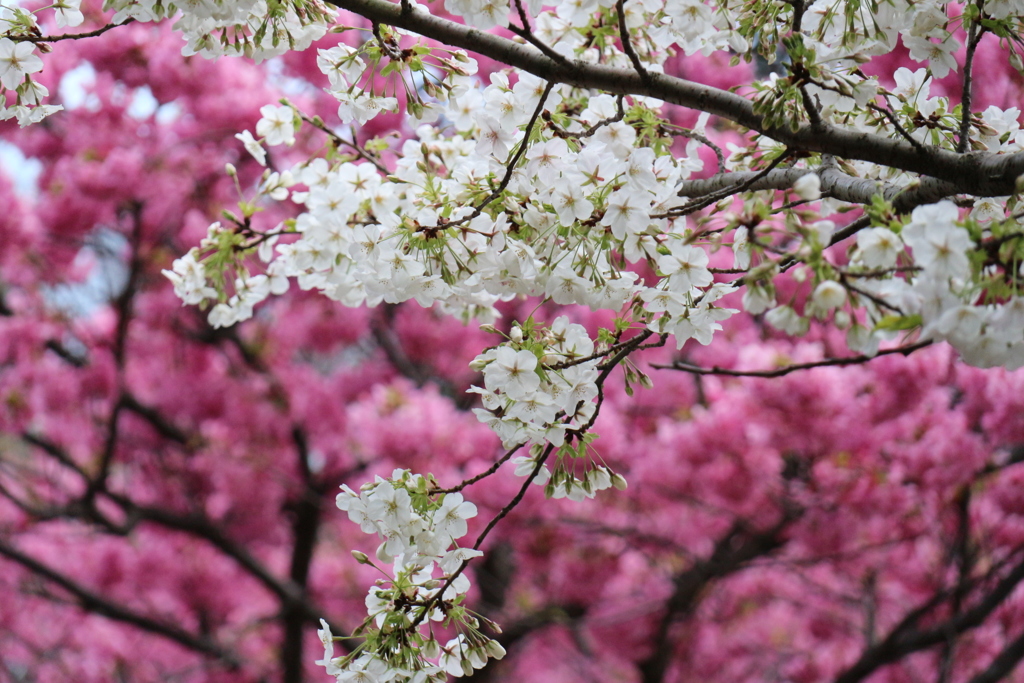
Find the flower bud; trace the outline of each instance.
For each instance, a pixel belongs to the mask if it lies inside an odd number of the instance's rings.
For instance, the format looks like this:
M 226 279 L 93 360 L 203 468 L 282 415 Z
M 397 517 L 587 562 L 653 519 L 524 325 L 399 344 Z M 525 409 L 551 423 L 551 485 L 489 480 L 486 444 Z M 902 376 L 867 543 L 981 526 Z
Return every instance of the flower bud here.
M 831 280 L 825 280 L 818 285 L 814 291 L 812 297 L 813 306 L 815 310 L 823 313 L 841 306 L 846 300 L 846 290 L 838 282 Z
M 369 558 L 366 554 L 362 552 L 354 549 L 351 553 L 353 557 L 358 563 L 366 565 L 373 565 Z
M 237 177 L 237 171 L 234 165 L 230 163 L 225 163 L 225 172 L 228 176 L 233 177 Z
M 427 659 L 434 659 L 440 656 L 440 648 L 439 643 L 434 639 L 432 638 L 426 641 L 420 649 L 421 656 Z
M 386 543 L 381 543 L 377 549 L 376 554 L 377 558 L 382 562 L 387 563 L 393 562 L 394 558 L 385 551 Z
M 1012 67 L 1019 73 L 1024 73 L 1024 62 L 1019 54 L 1015 51 L 1011 49 L 1009 57 L 1009 61 Z
M 820 178 L 816 173 L 810 172 L 800 177 L 793 185 L 793 189 L 799 198 L 808 201 L 814 201 L 821 198 L 821 182 Z
M 613 487 L 620 491 L 626 490 L 628 486 L 626 479 L 621 475 L 617 473 L 613 473 L 611 476 L 611 480 Z
M 499 660 L 505 656 L 506 652 L 502 645 L 495 640 L 489 640 L 485 646 L 485 650 L 488 656 L 494 659 Z
M 518 344 L 523 341 L 523 336 L 522 329 L 518 326 L 514 326 L 510 331 L 509 336 L 510 340 L 514 343 Z

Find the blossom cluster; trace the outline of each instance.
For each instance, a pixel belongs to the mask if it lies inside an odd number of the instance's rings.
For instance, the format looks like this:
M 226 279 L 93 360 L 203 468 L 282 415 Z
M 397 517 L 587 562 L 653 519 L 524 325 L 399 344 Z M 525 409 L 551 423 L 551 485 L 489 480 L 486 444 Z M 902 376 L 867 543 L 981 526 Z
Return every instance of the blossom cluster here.
M 5 7 L 0 10 L 0 27 L 7 26 L 0 34 L 0 107 L 0 120 L 16 119 L 22 128 L 40 121 L 44 118 L 63 109 L 60 105 L 42 104 L 49 94 L 48 89 L 32 77 L 43 69 L 44 64 L 35 43 L 27 39 L 38 29 L 35 15 L 20 8 L 10 9 Z M 76 1 L 63 4 L 56 14 L 58 25 L 76 26 L 84 20 Z M 5 97 L 5 93 L 13 94 L 13 104 Z
M 480 420 L 491 425 L 507 448 L 525 443 L 564 445 L 566 430 L 579 431 L 590 423 L 597 405 L 592 401 L 597 397 L 598 359 L 594 355 L 595 346 L 583 325 L 569 323 L 567 316 L 559 316 L 548 329 L 532 324 L 512 327 L 509 341 L 478 355 L 470 367 L 483 372 L 484 386 L 470 389 L 481 395 L 483 407 L 474 410 Z
M 682 159 L 674 156 L 642 146 L 636 127 L 624 122 L 623 102 L 607 95 L 586 98 L 523 74 L 514 85 L 500 72 L 486 88 L 451 87 L 448 101 L 462 112 L 450 123 L 462 134 L 444 137 L 436 127 L 422 126 L 404 145 L 396 169 L 387 176 L 372 163 L 315 159 L 269 178 L 260 190 L 269 195 L 268 183 L 284 195 L 284 177 L 306 186 L 290 195 L 305 208 L 287 231 L 300 238 L 278 245 L 267 275 L 294 277 L 303 289 L 315 288 L 351 307 L 414 300 L 424 306 L 436 304 L 465 318 L 495 319 L 495 303 L 518 296 L 545 296 L 557 304 L 579 304 L 616 311 L 637 301 L 640 316 L 676 338 L 679 346 L 692 337 L 706 345 L 731 311 L 715 303 L 732 289 L 713 283 L 706 246 L 691 243 L 692 230 L 683 217 L 658 217 L 678 202 L 671 188 L 702 166 L 693 141 Z M 257 159 L 264 159 L 263 145 L 289 144 L 296 115 L 285 107 L 267 107 L 257 129 L 258 139 L 246 134 L 242 140 Z M 257 297 L 250 294 L 220 300 L 211 313 L 211 323 L 224 324 L 247 318 Z M 345 49 L 321 52 L 321 65 L 334 75 L 342 62 L 358 57 Z M 646 287 L 631 264 L 647 263 L 663 276 L 656 286 Z M 208 287 L 195 278 L 188 301 L 211 298 Z M 267 293 L 266 287 L 248 285 L 248 276 L 239 278 L 236 291 Z M 535 125 L 542 112 L 561 124 L 539 131 Z M 191 260 L 211 262 L 211 252 L 201 245 Z M 509 154 L 519 154 L 523 166 L 506 168 Z M 644 118 L 652 111 L 637 104 L 630 115 Z M 350 102 L 342 104 L 341 118 L 352 117 Z M 212 237 L 208 244 L 240 244 Z M 527 135 L 543 137 L 530 146 Z M 578 118 L 561 113 L 580 109 Z M 504 186 L 501 197 L 490 188 Z M 562 90 L 574 96 L 565 101 Z
M 902 254 L 902 243 L 911 249 L 916 270 L 913 277 L 866 281 L 863 286 L 882 303 L 872 311 L 880 320 L 892 310 L 904 320 L 916 315 L 922 325 L 921 338 L 947 341 L 956 348 L 967 362 L 982 367 L 1001 366 L 1014 369 L 1024 366 L 1024 298 L 1016 294 L 1018 278 L 1024 278 L 1020 263 L 1011 261 L 1008 270 L 984 254 L 984 242 L 999 241 L 999 236 L 975 223 L 960 221 L 958 208 L 952 202 L 944 201 L 937 204 L 917 207 L 898 235 L 886 228 L 875 228 L 858 234 L 856 261 L 869 268 L 894 268 Z M 974 272 L 983 257 L 988 261 L 977 276 Z M 979 239 L 973 237 L 968 227 L 972 227 Z M 1007 282 L 1011 293 L 1006 297 Z
M 467 561 L 483 554 L 477 549 L 458 547 L 455 543 L 468 532 L 467 520 L 477 516 L 477 508 L 458 492 L 438 493 L 431 478 L 396 469 L 390 478 L 377 477 L 374 482 L 363 485 L 358 493 L 343 485 L 336 504 L 366 533 L 377 534 L 382 540 L 375 554 L 380 561 L 393 564 L 393 571 L 370 588 L 365 600 L 368 616 L 360 630 L 364 642 L 350 654 L 334 657 L 334 637 L 325 621 L 319 633 L 326 652 L 320 664 L 339 681 L 445 681 L 447 674 L 455 676 L 471 675 L 474 669 L 483 667 L 489 658 L 503 658 L 504 650 L 500 644 L 480 632 L 480 620 L 460 604 L 471 584 L 463 569 Z M 435 638 L 431 621 L 458 629 L 459 634 L 442 645 Z M 374 565 L 366 555 L 356 552 L 357 559 L 364 564 Z
M 181 53 L 186 56 L 197 54 L 210 58 L 226 55 L 243 55 L 259 61 L 283 54 L 291 50 L 303 50 L 326 34 L 335 13 L 320 0 L 292 0 L 271 4 L 262 0 L 208 0 L 197 2 L 169 4 L 155 0 L 105 0 L 104 9 L 115 11 L 111 21 L 116 24 L 129 20 L 149 22 L 176 17 L 175 29 L 181 32 L 186 41 Z
M 526 324 L 512 326 L 509 341 L 482 353 L 471 364 L 472 368 L 482 372 L 485 386 L 469 389 L 481 395 L 482 407 L 472 411 L 501 438 L 506 449 L 529 445 L 530 454 L 512 458 L 517 476 L 532 476 L 534 484 L 545 485 L 548 497 L 582 500 L 612 486 L 625 489 L 625 479 L 602 465 L 594 465 L 588 447 L 594 436 L 587 433 L 594 420 L 598 406 L 595 400 L 599 395 L 599 354 L 595 354 L 595 345 L 584 327 L 561 315 L 547 328 L 528 320 Z M 558 449 L 553 473 L 541 459 L 546 443 Z M 576 473 L 577 464 L 584 471 Z

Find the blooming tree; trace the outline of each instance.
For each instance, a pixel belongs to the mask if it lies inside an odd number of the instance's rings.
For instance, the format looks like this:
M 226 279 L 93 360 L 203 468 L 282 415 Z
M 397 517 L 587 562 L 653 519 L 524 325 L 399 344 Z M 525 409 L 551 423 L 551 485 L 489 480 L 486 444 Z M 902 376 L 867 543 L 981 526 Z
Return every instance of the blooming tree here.
M 1017 66 L 1019 8 L 1008 2 L 918 3 L 454 2 L 439 7 L 371 0 L 293 2 L 107 3 L 101 29 L 61 34 L 101 11 L 68 4 L 6 10 L 0 58 L 6 117 L 28 127 L 24 149 L 47 159 L 77 154 L 101 168 L 54 163 L 45 180 L 57 204 L 39 215 L 49 230 L 97 239 L 97 220 L 127 239 L 126 280 L 113 302 L 113 317 L 10 333 L 12 359 L 44 348 L 84 375 L 69 406 L 16 388 L 60 386 L 30 377 L 10 377 L 8 433 L 47 465 L 13 460 L 3 492 L 16 525 L 42 519 L 87 521 L 113 537 L 162 529 L 164 553 L 206 553 L 231 567 L 189 577 L 204 590 L 236 580 L 256 582 L 263 599 L 234 605 L 172 601 L 162 619 L 158 592 L 142 602 L 101 594 L 38 555 L 61 552 L 68 528 L 35 529 L 21 545 L 0 540 L 0 555 L 97 613 L 258 677 L 273 604 L 285 679 L 300 677 L 303 630 L 319 621 L 325 671 L 341 681 L 432 680 L 492 671 L 509 647 L 551 621 L 632 624 L 639 642 L 603 648 L 601 677 L 682 678 L 675 622 L 690 621 L 692 659 L 729 675 L 856 681 L 880 671 L 901 681 L 923 656 L 940 676 L 997 680 L 1024 655 L 1013 593 L 1023 576 L 1012 494 L 1020 441 L 1011 371 L 1024 364 L 1024 307 L 1017 193 L 1024 166 L 1017 109 L 976 108 L 975 57 L 985 53 L 998 74 Z M 91 123 L 142 82 L 98 35 L 157 35 L 146 25 L 174 17 L 188 55 L 287 59 L 275 77 L 292 96 L 275 102 L 254 69 L 192 59 L 188 76 L 165 73 L 151 83 L 156 100 L 178 104 L 134 134 L 151 140 L 125 150 L 117 125 Z M 340 574 L 369 583 L 351 639 L 340 639 L 311 598 L 311 569 L 325 491 L 341 485 L 336 504 L 375 543 Z M 573 569 L 613 576 L 597 600 L 560 584 L 558 603 L 525 610 L 507 632 L 492 617 L 505 608 L 512 577 L 502 574 L 499 522 L 519 518 L 518 544 Z M 445 437 L 425 426 L 423 463 L 368 429 L 414 433 L 401 396 L 358 392 L 397 371 L 422 387 L 434 383 L 476 416 Z M 69 263 L 67 245 L 33 245 L 29 229 L 10 251 L 13 317 L 51 319 L 52 296 L 32 289 L 40 274 L 26 252 Z M 166 289 L 137 302 L 166 229 L 183 215 L 195 245 L 164 272 L 181 301 L 204 310 L 205 323 L 170 324 Z M 46 78 L 71 66 L 71 55 L 103 67 L 94 114 L 55 115 Z M 291 558 L 268 535 L 232 525 L 252 514 L 232 492 L 262 490 L 264 478 L 290 516 Z M 255 483 L 192 454 L 232 443 L 274 459 L 284 447 L 299 454 L 284 471 L 268 464 Z M 537 538 L 528 520 L 555 515 L 603 537 L 601 554 L 572 561 L 556 540 Z M 693 385 L 681 372 L 657 399 L 633 392 L 652 383 L 643 363 L 696 375 L 783 375 L 807 369 L 815 379 Z M 688 61 L 704 64 L 721 55 L 765 76 L 706 86 L 682 75 Z M 167 385 L 161 348 L 128 351 L 148 337 L 176 348 L 187 331 L 177 396 Z M 262 303 L 273 295 L 337 317 L 322 329 Z M 307 344 L 348 368 L 325 381 L 293 358 Z M 356 135 L 399 109 L 414 123 L 396 137 Z M 466 490 L 508 464 L 520 480 L 476 499 Z M 484 326 L 468 336 L 408 302 Z M 84 438 L 56 437 L 53 415 L 75 415 Z M 176 191 L 134 182 L 153 162 Z M 56 149 L 48 128 L 80 116 L 90 133 L 63 130 Z M 215 403 L 195 402 L 190 372 L 202 372 Z M 254 625 L 227 647 L 215 633 L 238 620 Z M 779 368 L 777 333 L 802 338 Z M 355 344 L 368 331 L 385 359 L 378 364 Z M 985 374 L 958 364 L 934 342 L 948 342 L 968 365 L 1003 369 Z M 707 588 L 756 563 L 706 605 Z M 891 357 L 845 373 L 839 387 L 832 366 L 860 364 L 878 355 Z M 605 512 L 580 513 L 575 505 L 602 493 Z M 329 33 L 341 33 L 309 59 L 296 55 Z M 351 404 L 326 400 L 341 375 Z M 432 457 L 455 441 L 469 450 L 451 460 Z M 579 676 L 566 656 L 546 676 Z M 190 435 L 159 404 L 205 429 Z M 471 573 L 483 579 L 479 606 L 470 603 Z M 97 47 L 61 52 L 80 37 L 96 37 Z M 648 430 L 630 457 L 626 430 Z M 228 99 L 216 86 L 236 78 L 239 95 Z M 671 426 L 666 416 L 684 407 L 694 415 Z M 543 648 L 516 665 L 537 667 Z M 421 410 L 431 395 L 410 387 Z M 368 483 L 343 484 L 368 468 Z M 38 55 L 54 43 L 51 67 Z M 25 641 L 26 653 L 54 646 Z M 236 405 L 248 391 L 262 400 Z

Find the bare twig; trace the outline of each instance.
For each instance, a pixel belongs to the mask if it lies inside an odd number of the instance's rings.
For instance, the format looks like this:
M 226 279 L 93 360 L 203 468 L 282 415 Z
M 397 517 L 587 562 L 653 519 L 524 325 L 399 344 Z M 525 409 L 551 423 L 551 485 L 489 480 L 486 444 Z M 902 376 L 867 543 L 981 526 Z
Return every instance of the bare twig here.
M 868 108 L 880 114 L 885 117 L 897 132 L 900 135 L 911 145 L 920 152 L 927 153 L 927 150 L 921 142 L 911 136 L 907 130 L 901 125 L 894 112 L 887 108 L 868 102 Z
M 625 0 L 617 0 L 616 7 L 620 41 L 624 52 L 627 56 L 632 64 L 634 69 L 643 81 L 647 81 L 650 76 L 636 52 L 631 42 L 628 28 L 626 24 L 626 18 L 624 4 Z
M 679 128 L 675 130 L 676 127 L 666 124 L 660 125 L 660 131 L 664 134 L 672 136 L 688 138 L 698 141 L 711 149 L 716 156 L 717 174 L 723 174 L 725 167 L 725 158 L 722 149 L 705 136 L 691 129 Z
M 127 20 L 119 24 L 109 24 L 90 32 L 74 34 L 61 34 L 50 36 L 22 35 L 16 35 L 8 36 L 12 41 L 17 42 L 47 43 L 68 40 L 75 40 L 96 37 L 120 26 L 124 26 L 135 21 L 129 17 Z
M 175 625 L 162 622 L 132 610 L 101 595 L 85 587 L 49 566 L 0 540 L 0 555 L 58 586 L 72 596 L 82 608 L 110 619 L 128 624 L 143 630 L 166 638 L 186 648 L 214 658 L 222 662 L 230 668 L 235 669 L 242 665 L 238 655 L 213 641 L 209 636 L 192 634 Z
M 745 529 L 742 523 L 738 522 L 723 536 L 717 540 L 713 551 L 709 556 L 676 575 L 673 581 L 673 591 L 667 602 L 658 627 L 653 630 L 654 640 L 651 653 L 638 665 L 643 683 L 660 683 L 663 679 L 674 651 L 671 629 L 673 622 L 693 611 L 710 582 L 739 571 L 754 559 L 771 553 L 785 543 L 782 534 L 786 527 L 801 513 L 795 509 L 769 529 L 759 532 L 751 532 Z
M 519 444 L 506 451 L 491 467 L 477 475 L 463 481 L 459 484 L 453 487 L 445 489 L 438 488 L 429 490 L 428 494 L 432 495 L 444 493 L 451 493 L 458 492 L 471 485 L 480 481 L 493 474 L 518 451 L 522 448 L 524 444 Z
M 698 375 L 717 375 L 737 377 L 751 377 L 770 378 L 783 376 L 798 371 L 820 367 L 837 366 L 843 366 L 866 363 L 877 357 L 894 354 L 908 355 L 913 352 L 930 345 L 932 341 L 922 341 L 914 344 L 883 350 L 872 356 L 866 355 L 861 355 L 845 358 L 833 358 L 805 363 L 787 365 L 773 370 L 755 371 L 734 370 L 715 366 L 710 368 L 697 366 L 678 361 L 670 365 L 652 364 L 652 368 L 677 370 Z
M 751 175 L 743 174 L 743 178 L 739 183 L 702 197 L 698 197 L 681 206 L 669 210 L 661 214 L 652 214 L 650 218 L 674 218 L 688 215 L 711 205 L 730 196 L 749 190 L 759 181 L 767 176 L 788 157 L 789 150 L 786 150 L 770 163 L 766 168 Z M 722 174 L 728 176 L 733 174 Z
M 538 49 L 547 56 L 557 61 L 566 61 L 565 57 L 555 51 L 549 46 L 537 38 L 534 34 L 524 7 L 521 0 L 515 0 L 515 6 L 522 25 L 522 29 L 510 23 L 508 29 Z
M 970 133 L 972 100 L 973 96 L 973 64 L 976 51 L 982 37 L 986 32 L 984 27 L 977 21 L 972 21 L 968 30 L 967 43 L 963 73 L 963 79 L 961 99 L 961 117 L 958 134 L 957 152 L 964 154 L 970 150 Z M 984 0 L 977 0 L 974 4 L 980 12 L 984 4 Z
M 836 678 L 834 683 L 857 683 L 869 676 L 878 669 L 910 654 L 946 642 L 950 635 L 963 633 L 980 625 L 995 609 L 999 607 L 1024 579 L 1024 562 L 1018 557 L 1018 563 L 986 594 L 971 607 L 937 624 L 923 628 L 918 627 L 920 620 L 949 598 L 949 591 L 942 591 L 911 612 L 878 643 L 864 650 L 858 660 Z M 1017 656 L 1014 648 L 1012 656 Z
M 549 444 L 543 453 L 537 460 L 535 467 L 526 479 L 516 496 L 491 519 L 485 528 L 478 536 L 473 546 L 473 550 L 478 550 L 495 526 L 519 504 L 536 477 L 544 466 L 545 462 L 554 450 L 554 446 Z M 433 596 L 422 605 L 422 609 L 408 628 L 413 631 L 426 617 L 436 604 L 442 600 L 445 592 L 464 571 L 468 567 L 470 560 L 464 560 L 456 570 L 450 574 Z
M 323 132 L 338 144 L 343 145 L 351 150 L 359 157 L 369 162 L 381 173 L 387 175 L 389 171 L 379 158 L 373 155 L 360 146 L 353 140 L 348 140 L 329 128 L 318 118 L 310 118 L 297 109 L 293 107 L 294 111 L 297 113 L 301 120 Z

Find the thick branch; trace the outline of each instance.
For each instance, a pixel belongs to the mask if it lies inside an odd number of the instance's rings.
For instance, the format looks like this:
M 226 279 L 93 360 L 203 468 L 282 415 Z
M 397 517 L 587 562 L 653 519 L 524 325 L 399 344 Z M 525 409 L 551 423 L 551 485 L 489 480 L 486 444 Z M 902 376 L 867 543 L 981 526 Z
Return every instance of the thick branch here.
M 795 512 L 786 515 L 773 527 L 763 532 L 753 533 L 746 531 L 739 522 L 724 536 L 718 540 L 712 553 L 707 559 L 698 562 L 676 576 L 673 582 L 673 592 L 666 604 L 665 612 L 657 629 L 652 653 L 639 664 L 643 683 L 661 683 L 671 660 L 674 648 L 670 633 L 672 623 L 681 617 L 692 612 L 710 582 L 738 571 L 753 559 L 770 553 L 783 544 L 782 532 L 794 518 Z
M 164 509 L 137 505 L 120 495 L 108 493 L 109 497 L 124 509 L 133 522 L 146 521 L 174 530 L 189 533 L 206 540 L 226 555 L 234 560 L 281 600 L 286 605 L 291 604 L 302 605 L 308 619 L 312 623 L 317 623 L 319 612 L 305 602 L 301 589 L 290 582 L 281 582 L 243 547 L 228 538 L 222 531 L 206 518 L 192 515 L 182 515 Z
M 1024 657 L 1024 633 L 1022 633 L 1001 651 L 987 668 L 971 679 L 969 683 L 996 683 L 1006 678 L 1016 667 Z
M 681 184 L 678 192 L 680 196 L 695 198 L 720 192 L 727 188 L 744 186 L 748 182 L 743 191 L 784 190 L 791 188 L 798 179 L 807 174 L 816 173 L 821 180 L 821 194 L 843 201 L 858 204 L 869 204 L 874 196 L 881 195 L 887 200 L 895 200 L 897 211 L 904 211 L 918 205 L 931 203 L 962 191 L 958 185 L 943 181 L 927 180 L 908 186 L 902 186 L 876 180 L 853 177 L 832 166 L 813 170 L 798 168 L 775 169 L 760 178 L 756 177 L 763 172 L 741 172 L 721 173 L 705 179 L 687 180 Z
M 321 495 L 309 466 L 310 455 L 305 431 L 300 426 L 294 426 L 292 432 L 301 480 L 301 487 L 298 498 L 291 502 L 293 543 L 289 574 L 292 585 L 304 594 L 315 549 L 322 516 L 320 501 Z M 305 601 L 287 603 L 281 617 L 284 635 L 280 658 L 282 667 L 282 683 L 301 683 L 303 676 L 303 638 L 306 625 L 308 608 Z
M 1013 591 L 1024 579 L 1024 560 L 1018 564 L 986 595 L 968 609 L 935 626 L 925 629 L 916 628 L 917 621 L 940 602 L 933 597 L 924 607 L 914 611 L 889 633 L 887 637 L 877 644 L 864 650 L 858 660 L 835 679 L 835 683 L 856 683 L 868 677 L 878 669 L 899 660 L 908 655 L 946 642 L 950 636 L 955 636 L 979 626 Z
M 616 68 L 579 61 L 564 62 L 554 60 L 532 47 L 419 11 L 403 12 L 400 5 L 384 0 L 328 0 L 332 4 L 373 21 L 389 24 L 453 46 L 465 49 L 533 74 L 548 81 L 618 94 L 647 96 L 713 114 L 765 135 L 796 150 L 833 154 L 838 157 L 856 159 L 923 175 L 956 184 L 959 192 L 981 196 L 1000 196 L 1012 194 L 1016 178 L 1024 172 L 1024 153 L 1001 155 L 989 153 L 966 154 L 930 147 L 923 153 L 908 142 L 846 129 L 825 122 L 818 126 L 803 125 L 796 130 L 768 127 L 754 111 L 752 103 L 739 95 L 663 74 L 649 73 L 645 79 L 633 69 Z
M 138 613 L 93 592 L 39 561 L 23 553 L 12 546 L 0 541 L 0 555 L 24 567 L 35 574 L 59 586 L 73 596 L 83 609 L 116 621 L 123 622 L 173 641 L 184 647 L 217 659 L 232 668 L 239 668 L 240 662 L 236 655 L 225 649 L 206 636 L 194 635 L 174 625 L 164 623 Z

